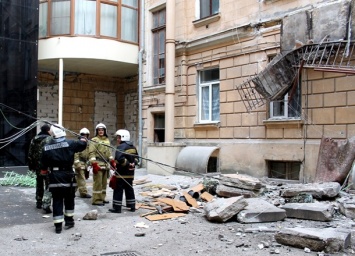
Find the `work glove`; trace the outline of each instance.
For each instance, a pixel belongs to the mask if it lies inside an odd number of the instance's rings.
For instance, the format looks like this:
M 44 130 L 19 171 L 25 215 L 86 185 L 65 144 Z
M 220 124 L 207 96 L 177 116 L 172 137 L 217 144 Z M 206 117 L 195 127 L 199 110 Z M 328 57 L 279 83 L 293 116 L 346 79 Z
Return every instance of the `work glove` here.
M 40 171 L 40 175 L 44 176 L 48 175 L 49 171 L 48 173 L 48 170 L 44 169 Z
M 113 158 L 112 160 L 110 160 L 111 169 L 114 170 L 116 169 L 116 162 Z
M 97 172 L 101 170 L 101 169 L 97 162 L 93 162 L 92 165 L 93 169 L 93 173 L 95 174 L 99 173 Z

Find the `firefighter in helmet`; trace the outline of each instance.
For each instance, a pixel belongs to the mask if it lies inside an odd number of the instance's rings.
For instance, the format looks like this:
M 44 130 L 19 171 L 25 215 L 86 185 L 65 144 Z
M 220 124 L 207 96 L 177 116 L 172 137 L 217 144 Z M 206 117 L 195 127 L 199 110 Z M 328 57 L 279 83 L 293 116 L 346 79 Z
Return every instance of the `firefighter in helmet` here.
M 50 131 L 52 138 L 44 145 L 41 158 L 42 164 L 41 174 L 45 175 L 49 173 L 49 190 L 52 194 L 53 200 L 53 217 L 56 233 L 61 233 L 62 229 L 62 223 L 65 222 L 65 228 L 68 229 L 74 227 L 74 214 L 75 200 L 74 202 L 76 182 L 75 175 L 72 167 L 74 162 L 74 157 L 75 153 L 85 150 L 87 143 L 87 139 L 82 137 L 77 140 L 70 140 L 66 139 L 66 133 L 63 127 L 57 124 L 51 126 Z
M 139 163 L 138 153 L 136 148 L 130 140 L 130 134 L 128 130 L 123 129 L 119 129 L 115 134 L 117 141 L 117 149 L 115 155 L 115 160 L 117 163 L 116 168 L 117 168 L 114 174 L 116 177 L 116 183 L 114 187 L 113 196 L 113 208 L 108 211 L 115 213 L 121 213 L 123 194 L 125 191 L 126 205 L 133 213 L 135 210 L 135 196 L 133 187 L 133 183 L 135 168 Z
M 88 144 L 85 150 L 81 152 L 76 153 L 74 157 L 74 169 L 75 169 L 78 188 L 79 193 L 81 198 L 91 198 L 91 194 L 88 194 L 88 190 L 86 185 L 86 181 L 89 177 L 88 165 L 89 161 L 89 144 Z M 80 133 L 80 136 L 87 137 L 85 138 L 89 139 L 90 131 L 86 128 L 82 128 L 79 133 Z
M 93 186 L 92 201 L 92 205 L 102 206 L 110 201 L 106 201 L 106 195 L 107 181 L 109 174 L 111 164 L 115 169 L 115 163 L 112 155 L 110 142 L 107 135 L 107 131 L 106 127 L 103 123 L 99 123 L 95 128 L 96 132 L 95 137 L 93 137 L 89 146 L 89 160 L 93 170 Z

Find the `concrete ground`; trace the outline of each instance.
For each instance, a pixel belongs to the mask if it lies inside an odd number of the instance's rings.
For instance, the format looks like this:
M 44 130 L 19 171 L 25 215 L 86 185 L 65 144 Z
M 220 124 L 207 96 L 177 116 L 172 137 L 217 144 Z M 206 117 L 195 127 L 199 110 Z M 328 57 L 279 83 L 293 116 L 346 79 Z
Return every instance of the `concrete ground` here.
M 287 219 L 280 222 L 268 223 L 243 224 L 233 221 L 222 223 L 211 223 L 204 217 L 203 208 L 198 211 L 192 211 L 180 218 L 152 222 L 139 215 L 150 211 L 145 209 L 139 209 L 135 212 L 131 212 L 124 208 L 121 214 L 109 213 L 107 209 L 111 208 L 112 196 L 112 191 L 109 187 L 107 198 L 111 203 L 102 207 L 92 206 L 90 199 L 75 198 L 75 227 L 59 234 L 55 233 L 51 215 L 44 214 L 42 210 L 35 208 L 35 188 L 0 186 L 1 205 L 0 216 L 0 255 L 93 255 L 144 256 L 168 255 L 175 256 L 196 254 L 201 255 L 263 255 L 274 254 L 275 250 L 281 255 L 322 255 L 315 252 L 308 253 L 301 249 L 280 245 L 275 242 L 273 233 L 250 233 L 244 232 L 245 229 L 267 227 L 272 229 L 299 226 L 316 226 L 321 227 L 328 224 L 317 222 Z M 197 177 L 181 175 L 161 176 L 148 174 L 144 168 L 136 171 L 136 179 L 146 177 L 153 182 L 147 184 L 165 184 L 180 187 L 193 186 L 202 181 L 202 177 Z M 92 209 L 97 209 L 99 214 L 97 220 L 83 220 L 84 215 Z M 144 185 L 135 185 L 137 201 L 143 200 L 139 193 L 143 190 Z M 88 181 L 88 191 L 92 192 L 92 182 L 91 177 Z M 350 255 L 352 251 L 348 249 L 347 253 L 340 253 L 336 255 Z M 269 246 L 260 247 L 261 243 Z

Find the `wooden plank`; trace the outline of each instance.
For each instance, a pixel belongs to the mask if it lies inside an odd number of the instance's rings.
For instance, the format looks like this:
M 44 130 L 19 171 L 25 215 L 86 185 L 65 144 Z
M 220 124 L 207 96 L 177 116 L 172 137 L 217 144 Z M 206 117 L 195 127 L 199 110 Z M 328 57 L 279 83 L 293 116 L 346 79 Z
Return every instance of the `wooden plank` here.
M 204 189 L 204 185 L 201 183 L 199 183 L 199 184 L 189 189 L 192 190 L 195 192 L 199 192 L 203 190 Z
M 183 194 L 188 203 L 193 207 L 198 208 L 199 208 L 199 205 L 198 205 L 196 200 L 185 191 L 184 190 Z
M 155 210 L 156 208 L 151 206 L 143 205 L 141 205 L 140 208 L 152 210 Z
M 185 216 L 187 214 L 181 213 L 167 213 L 165 214 L 159 214 L 146 216 L 146 220 L 147 219 L 151 221 L 162 220 L 174 218 Z
M 203 193 L 202 193 L 200 197 L 204 200 L 208 202 L 212 201 L 214 197 L 209 193 L 206 191 Z
M 189 206 L 185 203 L 181 201 L 173 199 L 167 198 L 158 198 L 157 200 L 164 203 L 172 206 L 174 210 L 174 211 L 179 212 L 185 212 L 189 210 Z

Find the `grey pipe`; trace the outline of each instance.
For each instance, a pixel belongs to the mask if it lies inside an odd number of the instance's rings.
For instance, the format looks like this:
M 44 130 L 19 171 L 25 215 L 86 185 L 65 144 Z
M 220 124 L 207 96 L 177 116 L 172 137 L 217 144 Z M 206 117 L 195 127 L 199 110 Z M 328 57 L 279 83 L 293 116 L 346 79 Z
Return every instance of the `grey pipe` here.
M 145 35 L 144 28 L 145 24 L 144 13 L 145 9 L 144 4 L 144 0 L 140 0 L 140 27 L 139 34 L 140 32 L 139 41 L 140 45 L 139 56 L 139 71 L 138 78 L 139 76 L 138 87 L 139 92 L 138 90 L 139 117 L 138 132 L 139 132 L 138 145 L 138 152 L 141 157 L 142 155 L 142 134 L 143 130 L 142 113 L 142 84 L 143 78 L 142 80 L 143 72 L 143 59 L 144 49 L 145 43 L 144 45 Z

